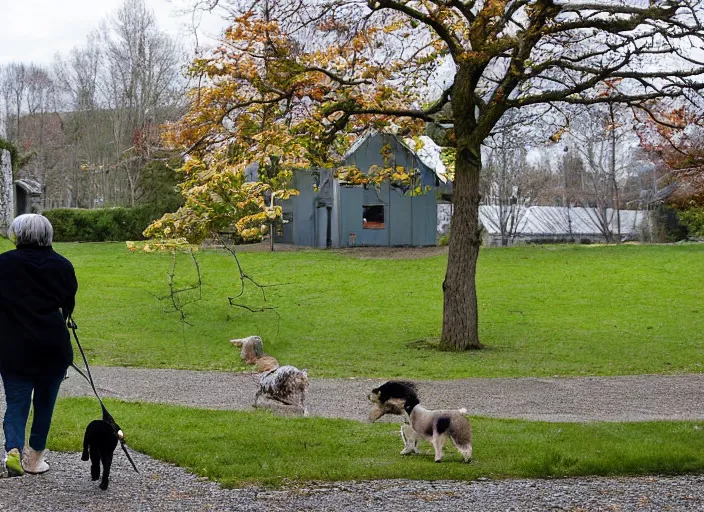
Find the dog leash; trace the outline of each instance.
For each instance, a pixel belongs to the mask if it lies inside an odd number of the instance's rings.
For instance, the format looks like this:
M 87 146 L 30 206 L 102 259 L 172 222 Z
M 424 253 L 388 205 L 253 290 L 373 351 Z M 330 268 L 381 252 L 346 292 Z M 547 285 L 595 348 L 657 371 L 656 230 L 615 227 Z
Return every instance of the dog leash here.
M 100 404 L 104 417 L 106 416 L 112 419 L 114 424 L 114 419 L 105 406 L 97 390 L 92 377 L 86 356 L 83 350 L 76 332 L 78 327 L 72 317 L 67 318 L 67 325 L 71 330 L 73 334 L 73 337 L 79 349 L 85 366 L 86 373 L 83 372 L 76 364 L 72 362 L 71 365 L 76 371 L 88 381 L 91 386 L 94 393 Z M 123 439 L 118 437 L 121 447 L 136 473 L 140 473 L 137 468 L 127 449 Z

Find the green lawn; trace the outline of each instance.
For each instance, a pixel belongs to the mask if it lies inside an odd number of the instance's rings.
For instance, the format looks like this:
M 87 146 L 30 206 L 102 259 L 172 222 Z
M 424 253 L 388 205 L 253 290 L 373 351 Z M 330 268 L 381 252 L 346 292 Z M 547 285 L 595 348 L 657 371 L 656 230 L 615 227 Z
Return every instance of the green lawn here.
M 352 421 L 315 418 L 283 418 L 264 412 L 211 411 L 159 405 L 108 401 L 107 405 L 123 429 L 129 446 L 159 459 L 173 463 L 228 486 L 238 486 L 250 483 L 278 485 L 287 481 L 373 479 L 390 478 L 471 480 L 480 477 L 536 477 L 604 475 L 672 474 L 704 471 L 704 425 L 700 422 L 681 422 L 564 424 L 473 418 L 474 458 L 470 464 L 463 463 L 457 451 L 448 444 L 443 464 L 434 464 L 431 445 L 421 442 L 422 455 L 399 456 L 402 445 L 397 424 L 365 424 Z M 93 399 L 61 399 L 57 405 L 49 446 L 52 450 L 81 451 L 83 430 L 89 421 L 99 416 L 99 405 Z M 119 450 L 115 457 L 125 457 Z
M 204 300 L 185 306 L 191 326 L 183 325 L 166 300 L 169 254 L 130 253 L 122 243 L 110 244 L 57 244 L 56 249 L 73 261 L 81 285 L 75 315 L 91 364 L 229 370 L 241 368 L 237 351 L 227 342 L 231 338 L 257 334 L 263 337 L 266 351 L 284 363 L 308 368 L 313 377 L 350 376 L 440 378 L 503 376 L 600 375 L 701 372 L 704 340 L 704 245 L 660 246 L 556 246 L 483 249 L 478 272 L 481 341 L 489 348 L 478 352 L 442 353 L 427 348 L 423 341 L 437 339 L 441 330 L 442 299 L 441 287 L 447 258 L 362 260 L 349 253 L 318 251 L 240 254 L 245 271 L 263 284 L 280 286 L 266 289 L 270 302 L 263 304 L 258 290 L 250 285 L 241 301 L 249 306 L 275 305 L 280 319 L 273 312 L 255 313 L 229 306 L 227 298 L 240 290 L 233 257 L 222 251 L 203 251 L 199 256 L 204 283 Z M 193 283 L 194 274 L 185 256 L 179 257 L 177 268 L 178 286 Z M 1 241 L 0 250 L 9 249 L 9 242 Z

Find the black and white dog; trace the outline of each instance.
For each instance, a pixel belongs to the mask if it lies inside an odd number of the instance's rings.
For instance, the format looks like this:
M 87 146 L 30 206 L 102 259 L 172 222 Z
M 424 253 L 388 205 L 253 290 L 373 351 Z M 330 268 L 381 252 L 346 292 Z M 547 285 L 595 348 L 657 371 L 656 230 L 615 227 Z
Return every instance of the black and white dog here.
M 432 443 L 435 454 L 435 462 L 441 462 L 443 457 L 443 449 L 448 436 L 464 458 L 465 463 L 472 459 L 472 431 L 470 421 L 465 417 L 466 409 L 450 410 L 428 410 L 421 406 L 415 384 L 407 381 L 389 381 L 372 390 L 369 399 L 377 405 L 370 415 L 370 421 L 375 421 L 386 414 L 399 414 L 404 416 L 405 422 L 401 428 L 401 433 L 404 443 L 404 448 L 400 453 L 404 455 L 412 453 L 420 453 L 417 447 L 418 440 L 422 439 Z
M 263 395 L 267 398 L 287 405 L 299 406 L 303 411 L 305 417 L 309 414 L 304 404 L 305 398 L 305 394 L 308 384 L 308 377 L 306 368 L 301 370 L 293 366 L 281 366 L 276 368 L 262 373 L 259 379 L 259 386 L 255 396 L 254 405 L 256 408 L 259 397 Z

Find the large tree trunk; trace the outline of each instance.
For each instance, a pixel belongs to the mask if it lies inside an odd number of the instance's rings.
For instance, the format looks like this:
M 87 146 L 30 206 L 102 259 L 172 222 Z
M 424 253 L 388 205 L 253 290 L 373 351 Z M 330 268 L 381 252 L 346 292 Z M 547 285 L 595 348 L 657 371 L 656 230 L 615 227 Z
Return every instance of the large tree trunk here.
M 466 147 L 458 151 L 453 196 L 453 204 L 454 210 L 451 222 L 448 266 L 443 286 L 444 300 L 443 325 L 441 343 L 441 349 L 456 351 L 481 348 L 478 333 L 478 312 L 475 280 L 477 263 L 481 239 L 480 235 L 478 211 L 480 199 L 479 182 L 481 163 L 480 149 L 471 150 Z

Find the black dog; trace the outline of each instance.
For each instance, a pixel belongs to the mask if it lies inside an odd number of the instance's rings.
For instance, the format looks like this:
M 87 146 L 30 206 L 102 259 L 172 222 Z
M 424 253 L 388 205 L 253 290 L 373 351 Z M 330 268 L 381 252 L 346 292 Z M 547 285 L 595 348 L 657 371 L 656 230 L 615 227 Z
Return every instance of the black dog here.
M 93 481 L 97 481 L 100 477 L 100 467 L 102 462 L 103 473 L 101 482 L 99 486 L 101 490 L 107 490 L 109 482 L 109 477 L 114 451 L 118 443 L 123 440 L 123 433 L 110 414 L 103 408 L 103 419 L 93 421 L 87 426 L 84 437 L 82 460 L 85 461 L 91 460 L 91 477 Z

